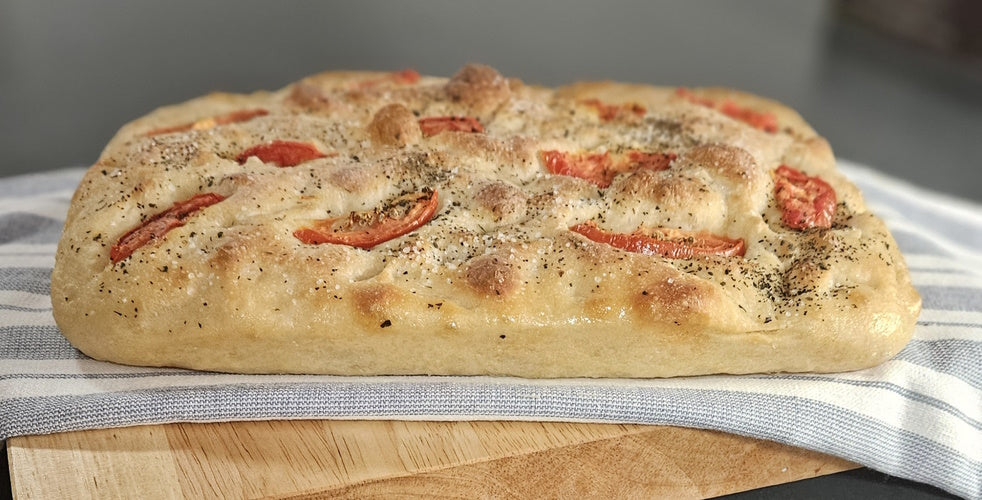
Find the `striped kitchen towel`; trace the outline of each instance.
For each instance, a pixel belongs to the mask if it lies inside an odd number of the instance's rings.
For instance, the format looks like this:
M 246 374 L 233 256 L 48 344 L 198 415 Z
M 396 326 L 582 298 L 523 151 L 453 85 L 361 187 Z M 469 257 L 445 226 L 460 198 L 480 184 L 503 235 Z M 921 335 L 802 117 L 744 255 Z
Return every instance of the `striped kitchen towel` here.
M 63 340 L 51 316 L 49 277 L 69 200 L 83 172 L 80 168 L 0 180 L 0 437 L 151 423 L 313 418 L 460 419 L 498 419 L 662 424 L 713 429 L 772 440 L 835 455 L 893 475 L 933 484 L 961 496 L 982 498 L 982 250 L 982 206 L 928 192 L 859 166 L 841 161 L 842 170 L 861 187 L 872 210 L 887 221 L 907 259 L 915 285 L 922 295 L 924 308 L 911 343 L 896 358 L 874 369 L 831 375 L 818 374 L 696 377 L 658 380 L 535 380 L 483 377 L 390 377 L 256 376 L 207 373 L 173 369 L 127 367 L 88 359 Z

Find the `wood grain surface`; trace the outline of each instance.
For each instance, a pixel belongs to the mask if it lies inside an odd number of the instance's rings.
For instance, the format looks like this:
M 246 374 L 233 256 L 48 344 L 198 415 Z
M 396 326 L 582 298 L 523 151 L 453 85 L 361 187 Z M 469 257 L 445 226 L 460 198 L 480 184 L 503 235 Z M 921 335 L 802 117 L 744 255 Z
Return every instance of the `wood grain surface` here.
M 304 420 L 142 426 L 12 438 L 7 442 L 14 498 L 388 498 L 412 497 L 471 498 L 614 498 L 643 497 L 702 498 L 808 478 L 854 468 L 855 464 L 833 457 L 770 442 L 711 431 L 660 426 L 523 422 L 311 421 Z

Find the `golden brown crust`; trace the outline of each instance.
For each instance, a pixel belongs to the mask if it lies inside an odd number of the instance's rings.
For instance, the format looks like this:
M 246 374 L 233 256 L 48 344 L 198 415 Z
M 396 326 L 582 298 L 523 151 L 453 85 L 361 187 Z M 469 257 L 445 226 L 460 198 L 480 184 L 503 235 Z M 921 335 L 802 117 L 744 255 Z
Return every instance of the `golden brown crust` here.
M 374 116 L 368 127 L 370 136 L 375 144 L 379 146 L 389 146 L 401 148 L 418 143 L 422 135 L 416 119 L 410 110 L 398 103 L 394 103 L 382 107 Z
M 401 73 L 330 72 L 312 76 L 276 92 L 247 95 L 214 94 L 156 111 L 123 127 L 86 175 L 73 199 L 52 278 L 53 313 L 67 338 L 89 356 L 125 363 L 227 371 L 359 374 L 495 374 L 534 377 L 656 377 L 716 373 L 847 370 L 871 366 L 895 354 L 909 339 L 920 305 L 900 253 L 882 222 L 867 212 L 857 189 L 835 169 L 831 148 L 795 112 L 773 101 L 726 89 L 676 89 L 610 82 L 586 82 L 555 89 L 527 86 L 486 66 L 470 65 L 448 79 Z M 367 250 L 344 245 L 303 243 L 294 232 L 314 222 L 382 208 L 397 197 L 429 189 L 439 192 L 436 216 L 419 228 Z M 643 226 L 703 231 L 746 242 L 745 256 L 678 259 L 632 253 L 586 239 L 568 228 L 588 220 L 611 232 L 629 233 Z M 833 186 L 838 200 L 831 228 L 798 230 L 786 227 L 774 195 L 776 168 L 785 163 Z M 674 154 L 665 168 L 626 168 L 604 188 L 580 178 L 550 173 L 543 161 L 544 150 L 627 158 L 633 152 Z M 179 202 L 205 192 L 225 197 L 114 264 L 109 250 L 126 233 Z M 274 141 L 294 141 L 316 149 L 318 157 L 284 168 L 242 151 Z M 420 119 L 476 119 L 483 131 L 422 132 Z M 754 113 L 773 114 L 776 130 L 745 122 L 715 104 L 726 102 Z M 259 108 L 268 114 L 225 124 L 215 118 Z
M 515 272 L 506 257 L 493 254 L 487 254 L 473 259 L 467 264 L 466 279 L 468 284 L 478 293 L 486 297 L 509 297 L 519 288 L 520 284 Z
M 513 220 L 517 216 L 524 215 L 525 209 L 528 202 L 528 195 L 520 188 L 510 183 L 502 181 L 492 181 L 485 184 L 478 189 L 474 198 L 478 205 L 490 212 L 495 221 Z
M 494 69 L 488 66 L 471 64 L 464 67 L 449 80 L 445 87 L 446 93 L 451 102 L 463 105 L 471 114 L 484 115 L 493 111 L 510 97 L 511 89 L 510 83 Z
M 759 171 L 753 158 L 749 153 L 742 149 L 722 144 L 709 144 L 694 147 L 685 152 L 679 161 L 683 163 L 688 163 L 711 170 L 715 177 L 722 177 L 731 182 L 752 184 L 758 182 L 758 175 Z

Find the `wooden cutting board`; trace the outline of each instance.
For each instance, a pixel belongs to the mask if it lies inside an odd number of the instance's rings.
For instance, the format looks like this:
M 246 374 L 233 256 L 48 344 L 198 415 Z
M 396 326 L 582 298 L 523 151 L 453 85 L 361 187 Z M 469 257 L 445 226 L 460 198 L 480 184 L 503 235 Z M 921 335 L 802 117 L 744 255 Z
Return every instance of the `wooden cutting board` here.
M 419 496 L 453 498 L 648 497 L 708 497 L 828 474 L 858 467 L 844 460 L 775 443 L 711 431 L 658 426 L 597 424 L 518 422 L 313 421 L 308 420 L 156 425 L 11 438 L 7 445 L 14 498 L 284 498 L 289 497 L 346 498 Z

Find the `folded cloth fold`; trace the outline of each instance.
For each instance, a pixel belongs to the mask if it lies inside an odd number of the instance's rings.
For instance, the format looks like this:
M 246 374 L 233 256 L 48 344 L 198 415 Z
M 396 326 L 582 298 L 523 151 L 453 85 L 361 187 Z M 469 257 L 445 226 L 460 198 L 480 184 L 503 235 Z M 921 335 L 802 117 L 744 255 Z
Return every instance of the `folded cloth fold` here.
M 60 334 L 51 315 L 50 274 L 67 207 L 84 170 L 75 169 L 0 179 L 0 408 L 0 439 L 21 435 L 154 423 L 284 419 L 344 418 L 466 420 L 478 419 L 640 423 L 706 428 L 772 440 L 841 457 L 896 476 L 932 484 L 964 497 L 982 497 L 982 250 L 982 206 L 929 192 L 864 167 L 840 160 L 840 168 L 862 188 L 870 209 L 886 221 L 906 258 L 914 284 L 923 297 L 924 308 L 911 343 L 891 361 L 874 368 L 850 373 L 697 377 L 651 380 L 597 379 L 536 380 L 484 377 L 357 377 L 217 374 L 174 369 L 130 367 L 92 360 L 74 349 Z

